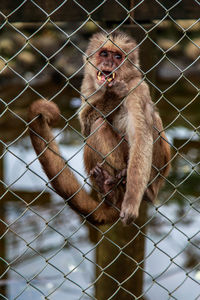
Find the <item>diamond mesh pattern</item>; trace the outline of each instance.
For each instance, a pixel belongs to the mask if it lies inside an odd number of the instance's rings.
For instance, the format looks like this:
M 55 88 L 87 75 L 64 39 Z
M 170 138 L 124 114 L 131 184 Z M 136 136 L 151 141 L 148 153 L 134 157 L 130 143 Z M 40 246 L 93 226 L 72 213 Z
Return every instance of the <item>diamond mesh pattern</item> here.
M 5 9 L 6 4 L 0 4 L 0 129 L 1 133 L 0 148 L 0 198 L 1 204 L 0 227 L 0 299 L 7 299 L 131 299 L 200 299 L 200 234 L 199 207 L 200 193 L 199 183 L 200 175 L 200 127 L 198 114 L 200 95 L 199 85 L 200 57 L 200 19 L 191 19 L 200 4 L 197 0 L 192 1 L 189 12 L 190 20 L 180 20 L 183 15 L 182 9 L 188 5 L 185 1 L 152 1 L 152 15 L 159 10 L 159 17 L 152 19 L 149 11 L 145 11 L 146 1 L 126 1 L 112 0 L 113 12 L 105 10 L 108 1 L 94 1 L 87 6 L 84 1 L 29 1 L 25 0 L 12 4 L 12 11 Z M 148 62 L 142 63 L 141 72 L 151 88 L 154 102 L 159 109 L 172 150 L 172 170 L 154 206 L 143 204 L 143 212 L 138 221 L 123 229 L 119 221 L 110 226 L 96 227 L 71 211 L 67 204 L 55 194 L 48 180 L 43 172 L 33 151 L 28 135 L 27 109 L 31 102 L 39 98 L 48 99 L 58 104 L 61 110 L 61 120 L 54 132 L 62 153 L 84 188 L 91 190 L 91 184 L 82 167 L 82 151 L 87 140 L 81 135 L 77 117 L 80 107 L 80 86 L 84 66 L 82 61 L 88 40 L 92 33 L 98 30 L 106 32 L 118 29 L 138 32 L 138 45 L 141 49 L 141 59 L 147 58 Z M 62 11 L 66 12 L 68 6 L 68 14 L 73 22 L 63 22 Z M 149 27 L 143 23 L 148 20 L 152 20 Z M 151 51 L 143 46 L 147 41 Z M 81 22 L 75 22 L 79 14 Z M 29 23 L 19 22 L 21 18 Z

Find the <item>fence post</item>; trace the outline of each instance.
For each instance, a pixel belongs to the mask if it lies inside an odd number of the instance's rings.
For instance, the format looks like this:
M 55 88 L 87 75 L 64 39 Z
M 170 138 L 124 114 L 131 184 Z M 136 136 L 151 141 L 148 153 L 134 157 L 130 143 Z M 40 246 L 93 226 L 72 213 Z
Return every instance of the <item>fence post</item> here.
M 105 235 L 105 237 L 98 246 L 96 252 L 96 260 L 97 264 L 96 271 L 96 277 L 99 278 L 96 284 L 96 298 L 98 299 L 105 300 L 111 297 L 110 299 L 115 300 L 119 299 L 121 300 L 134 299 L 133 295 L 138 297 L 142 294 L 143 282 L 143 264 L 145 244 L 145 239 L 144 235 L 146 227 L 141 230 L 144 234 L 141 234 L 140 229 L 132 225 L 125 227 L 120 222 L 112 227 Z M 136 223 L 138 227 L 140 227 L 145 224 L 147 216 L 147 202 L 142 204 L 140 215 Z M 109 227 L 108 225 L 101 228 L 103 232 L 108 231 Z M 101 269 L 97 266 L 100 266 L 103 270 L 103 274 Z

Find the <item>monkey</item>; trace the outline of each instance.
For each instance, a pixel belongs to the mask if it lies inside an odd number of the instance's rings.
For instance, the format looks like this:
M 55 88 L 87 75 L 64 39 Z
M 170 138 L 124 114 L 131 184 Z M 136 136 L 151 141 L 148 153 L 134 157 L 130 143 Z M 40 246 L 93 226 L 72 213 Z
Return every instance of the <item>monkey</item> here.
M 51 184 L 57 193 L 68 202 L 73 209 L 94 224 L 99 225 L 115 222 L 120 217 L 123 224 L 129 224 L 138 217 L 140 205 L 142 200 L 154 202 L 157 196 L 158 192 L 170 170 L 170 147 L 164 131 L 161 119 L 157 110 L 151 99 L 149 88 L 143 77 L 139 63 L 139 53 L 137 44 L 132 37 L 121 31 L 115 31 L 110 34 L 99 32 L 93 35 L 89 42 L 84 58 L 84 74 L 81 89 L 82 104 L 79 110 L 79 117 L 82 133 L 85 138 L 84 153 L 84 162 L 85 168 L 94 188 L 98 194 L 98 199 L 95 199 L 81 187 L 73 173 L 60 153 L 50 128 L 58 121 L 60 112 L 56 104 L 51 101 L 41 99 L 33 102 L 29 109 L 28 115 L 31 141 L 42 166 L 48 177 Z

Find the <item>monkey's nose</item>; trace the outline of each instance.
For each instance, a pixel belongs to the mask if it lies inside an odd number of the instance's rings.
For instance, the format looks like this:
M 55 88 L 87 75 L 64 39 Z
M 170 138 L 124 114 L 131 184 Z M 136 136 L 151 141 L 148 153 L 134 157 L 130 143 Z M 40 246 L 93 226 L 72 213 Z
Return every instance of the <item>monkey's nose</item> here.
M 113 68 L 113 62 L 111 61 L 107 61 L 105 62 L 104 63 L 104 67 L 111 68 Z

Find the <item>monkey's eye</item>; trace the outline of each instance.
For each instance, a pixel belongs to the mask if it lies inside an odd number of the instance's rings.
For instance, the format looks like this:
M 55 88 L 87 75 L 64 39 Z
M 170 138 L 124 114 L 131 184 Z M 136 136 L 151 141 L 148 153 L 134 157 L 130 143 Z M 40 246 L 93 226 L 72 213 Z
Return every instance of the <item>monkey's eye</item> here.
M 108 56 L 108 52 L 106 50 L 102 50 L 104 51 L 101 51 L 99 55 L 103 57 L 107 57 Z
M 122 59 L 122 55 L 120 53 L 116 53 L 114 57 L 119 60 L 121 60 Z

